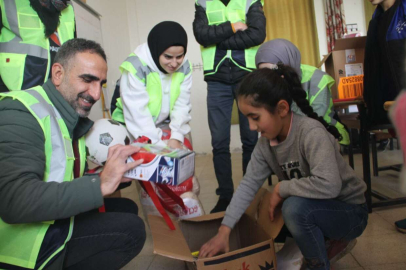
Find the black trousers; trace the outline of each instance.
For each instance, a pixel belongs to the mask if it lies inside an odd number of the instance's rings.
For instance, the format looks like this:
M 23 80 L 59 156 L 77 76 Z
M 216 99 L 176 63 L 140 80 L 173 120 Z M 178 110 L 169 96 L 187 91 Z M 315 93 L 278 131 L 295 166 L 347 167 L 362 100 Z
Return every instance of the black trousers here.
M 143 221 L 138 215 L 138 206 L 131 200 L 123 198 L 106 198 L 105 203 L 106 213 L 99 213 L 97 209 L 89 212 L 83 213 L 75 217 L 75 221 L 73 233 L 71 239 L 67 244 L 63 265 L 63 269 L 120 269 L 140 253 L 146 240 L 145 226 Z

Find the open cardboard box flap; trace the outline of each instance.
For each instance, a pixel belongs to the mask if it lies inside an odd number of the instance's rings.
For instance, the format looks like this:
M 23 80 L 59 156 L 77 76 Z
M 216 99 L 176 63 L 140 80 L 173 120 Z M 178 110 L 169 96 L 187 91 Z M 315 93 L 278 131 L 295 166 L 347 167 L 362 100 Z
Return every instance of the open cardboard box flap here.
M 343 50 L 352 49 L 365 48 L 366 42 L 366 36 L 362 37 L 346 38 L 337 39 L 335 42 L 335 46 L 333 50 L 333 52 L 335 51 L 339 51 Z M 328 53 L 330 54 L 324 55 L 324 57 L 323 58 L 317 66 L 317 68 L 320 68 L 329 58 L 332 54 L 332 52 Z
M 159 255 L 189 262 L 196 261 L 190 253 L 198 250 L 191 250 L 185 238 L 185 233 L 187 238 L 191 236 L 189 234 L 198 232 L 200 238 L 203 233 L 207 241 L 216 234 L 225 212 L 221 212 L 190 219 L 174 222 L 176 230 L 170 230 L 162 217 L 158 216 L 148 215 L 149 222 L 153 239 L 154 253 Z M 269 201 L 271 193 L 266 190 L 261 188 L 251 204 L 247 209 L 244 215 L 249 219 L 257 223 L 269 237 L 269 239 L 274 238 L 278 235 L 284 223 L 280 209 L 276 213 L 274 222 L 270 221 L 268 210 L 269 206 Z M 195 230 L 186 230 L 182 231 L 180 223 L 196 226 Z M 220 258 L 225 255 L 220 255 L 212 258 Z M 216 223 L 214 227 L 212 223 Z

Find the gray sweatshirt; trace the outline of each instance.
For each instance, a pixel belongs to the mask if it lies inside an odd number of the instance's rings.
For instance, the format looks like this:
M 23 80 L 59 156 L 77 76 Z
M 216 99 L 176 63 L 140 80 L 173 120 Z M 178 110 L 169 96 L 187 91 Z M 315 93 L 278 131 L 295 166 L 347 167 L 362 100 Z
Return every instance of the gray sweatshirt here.
M 344 160 L 339 151 L 339 146 L 335 139 L 324 127 L 321 123 L 316 120 L 307 117 L 294 114 L 291 128 L 286 140 L 273 147 L 276 153 L 278 162 L 272 158 L 271 152 L 270 141 L 264 137 L 260 138 L 254 150 L 245 175 L 233 196 L 231 202 L 226 211 L 222 224 L 233 228 L 252 201 L 258 190 L 278 165 L 289 180 L 280 181 L 280 196 L 286 198 L 293 196 L 316 199 L 336 199 L 351 204 L 361 204 L 365 202 L 364 193 L 366 189 L 366 184 L 356 176 L 355 172 Z

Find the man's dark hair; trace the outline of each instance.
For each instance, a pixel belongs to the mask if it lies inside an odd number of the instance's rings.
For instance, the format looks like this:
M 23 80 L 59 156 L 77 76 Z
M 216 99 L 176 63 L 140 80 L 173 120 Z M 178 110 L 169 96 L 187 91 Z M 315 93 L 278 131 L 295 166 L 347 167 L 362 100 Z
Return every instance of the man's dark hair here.
M 88 52 L 97 54 L 103 58 L 107 62 L 105 53 L 102 47 L 97 42 L 90 40 L 79 38 L 75 38 L 77 39 L 72 39 L 65 42 L 60 48 L 55 57 L 54 63 L 60 63 L 66 69 L 69 65 L 69 61 L 74 58 L 77 53 Z

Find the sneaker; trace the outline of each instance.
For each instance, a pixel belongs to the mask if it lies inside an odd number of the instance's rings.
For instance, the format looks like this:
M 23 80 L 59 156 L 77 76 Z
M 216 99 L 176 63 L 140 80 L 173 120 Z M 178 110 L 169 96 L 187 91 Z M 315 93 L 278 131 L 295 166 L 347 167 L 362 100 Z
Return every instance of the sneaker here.
M 217 203 L 215 207 L 209 212 L 211 213 L 215 213 L 225 211 L 230 203 L 231 200 L 229 199 L 222 199 L 220 198 Z
M 406 219 L 404 219 L 402 220 L 396 221 L 395 224 L 397 230 L 402 233 L 406 233 Z
M 351 252 L 351 251 L 354 247 L 358 241 L 355 239 L 349 241 L 345 240 L 331 240 L 327 241 L 330 243 L 326 243 L 328 259 L 330 260 L 330 264 L 333 264 L 343 257 L 347 254 Z

